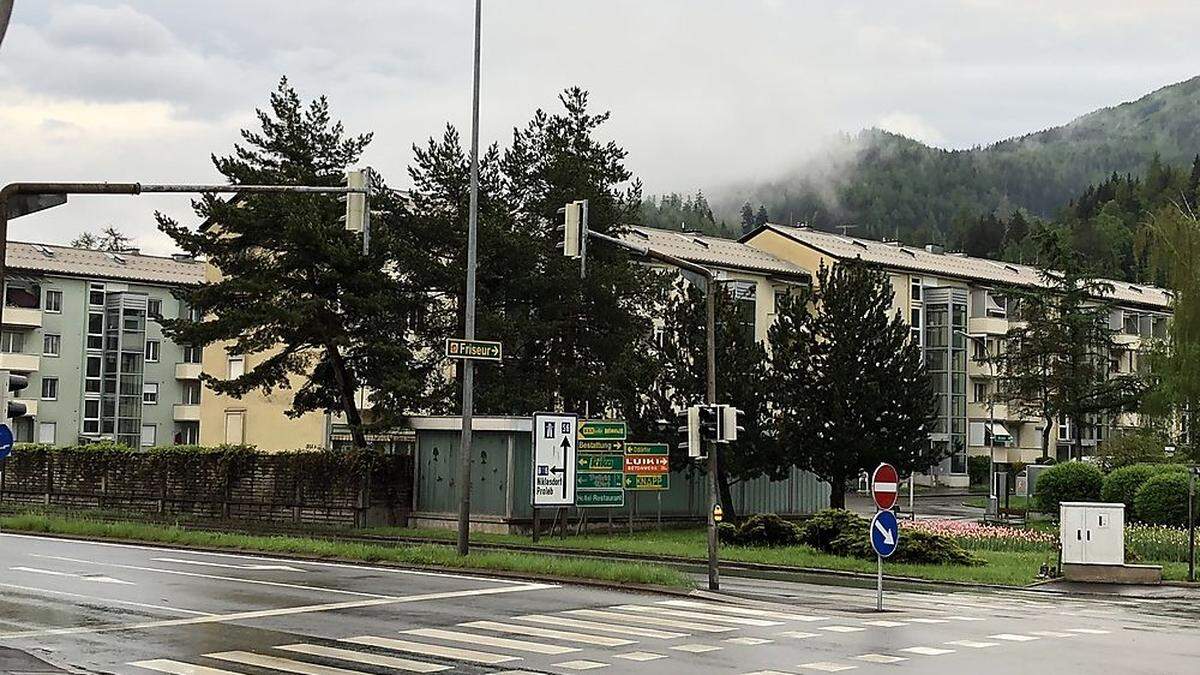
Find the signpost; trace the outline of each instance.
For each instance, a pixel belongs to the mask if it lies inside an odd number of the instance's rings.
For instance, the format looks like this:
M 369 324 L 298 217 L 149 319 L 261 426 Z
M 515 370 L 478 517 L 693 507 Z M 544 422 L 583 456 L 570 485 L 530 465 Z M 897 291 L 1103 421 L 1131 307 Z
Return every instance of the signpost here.
M 576 478 L 575 447 L 578 425 L 577 417 L 572 414 L 536 413 L 534 417 L 532 430 L 533 436 L 532 489 L 531 502 L 535 511 L 540 507 L 571 506 L 575 499 Z
M 447 358 L 481 360 L 493 361 L 498 362 L 502 360 L 502 344 L 498 342 L 466 339 L 448 338 L 446 342 L 445 354 Z
M 899 478 L 895 468 L 887 463 L 882 463 L 873 471 L 871 487 L 873 498 L 879 510 L 871 521 L 869 535 L 872 547 L 877 554 L 877 611 L 883 611 L 883 558 L 893 555 L 899 543 L 899 524 L 891 508 L 896 504 Z
M 627 436 L 627 424 L 622 420 L 589 420 L 583 422 L 579 428 L 579 440 L 601 440 L 624 441 Z
M 575 506 L 581 508 L 601 507 L 606 508 L 625 506 L 624 481 L 624 470 L 625 458 L 623 453 L 628 425 L 622 420 L 585 420 L 578 425 L 577 442 Z

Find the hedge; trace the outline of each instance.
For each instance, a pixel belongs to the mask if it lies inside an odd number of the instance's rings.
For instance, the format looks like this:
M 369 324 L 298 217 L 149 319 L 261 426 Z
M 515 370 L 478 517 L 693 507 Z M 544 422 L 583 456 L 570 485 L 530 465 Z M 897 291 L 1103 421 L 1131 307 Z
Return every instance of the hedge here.
M 1041 474 L 1037 481 L 1035 499 L 1039 511 L 1054 517 L 1058 516 L 1060 502 L 1087 501 L 1096 501 L 1100 499 L 1104 477 L 1102 472 L 1098 467 L 1086 462 L 1073 461 L 1055 465 Z
M 1135 511 L 1138 518 L 1148 523 L 1176 527 L 1187 527 L 1189 475 L 1185 472 L 1167 471 L 1153 476 L 1146 481 L 1137 492 L 1134 499 Z
M 1181 471 L 1186 473 L 1186 466 L 1175 464 L 1150 464 L 1144 463 L 1126 466 L 1113 470 L 1104 480 L 1101 492 L 1101 499 L 1106 502 L 1114 503 L 1119 502 L 1125 504 L 1127 515 L 1131 518 L 1135 516 L 1134 501 L 1138 490 L 1152 477 L 1164 472 Z

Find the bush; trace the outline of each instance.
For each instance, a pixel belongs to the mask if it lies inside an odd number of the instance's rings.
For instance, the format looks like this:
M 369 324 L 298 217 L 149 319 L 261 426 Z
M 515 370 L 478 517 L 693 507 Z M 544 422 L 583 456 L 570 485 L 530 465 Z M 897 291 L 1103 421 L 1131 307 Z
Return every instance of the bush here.
M 1084 501 L 1096 501 L 1100 499 L 1104 477 L 1102 471 L 1097 467 L 1089 463 L 1072 461 L 1056 465 L 1042 473 L 1037 481 L 1035 499 L 1039 511 L 1054 517 L 1058 516 L 1060 502 Z
M 1145 522 L 1166 526 L 1183 527 L 1187 526 L 1189 477 L 1186 472 L 1170 471 L 1163 471 L 1149 478 L 1138 490 L 1134 498 L 1134 510 L 1138 518 Z
M 1186 467 L 1175 464 L 1133 464 L 1116 469 L 1104 478 L 1103 486 L 1101 492 L 1101 499 L 1106 502 L 1120 502 L 1125 504 L 1127 513 L 1131 518 L 1135 515 L 1134 504 L 1135 495 L 1145 482 L 1155 475 L 1167 471 L 1181 471 L 1186 472 Z
M 719 523 L 717 528 L 718 532 L 718 539 L 722 545 L 740 545 L 740 539 L 737 526 L 730 522 L 723 522 Z
M 796 525 L 775 514 L 758 514 L 749 518 L 738 528 L 737 539 L 740 545 L 747 546 L 773 547 L 792 546 L 800 543 L 800 528 Z
M 1156 433 L 1138 430 L 1125 433 L 1112 437 L 1101 445 L 1099 453 L 1106 468 L 1112 470 L 1134 465 L 1142 464 L 1165 463 L 1170 461 L 1165 452 L 1165 440 Z
M 822 551 L 831 551 L 833 542 L 845 533 L 853 532 L 865 534 L 868 523 L 854 514 L 844 509 L 825 509 L 818 512 L 800 527 L 800 543 Z
M 824 552 L 844 556 L 872 559 L 876 556 L 869 539 L 869 521 L 844 510 L 828 509 L 818 513 L 801 528 L 801 538 L 802 542 Z M 902 532 L 900 544 L 888 561 L 919 564 L 955 564 L 978 565 L 984 562 L 944 535 L 906 529 Z
M 990 456 L 982 455 L 977 456 L 972 456 L 968 458 L 968 469 L 969 481 L 971 485 L 985 485 L 988 483 L 991 464 L 991 460 Z

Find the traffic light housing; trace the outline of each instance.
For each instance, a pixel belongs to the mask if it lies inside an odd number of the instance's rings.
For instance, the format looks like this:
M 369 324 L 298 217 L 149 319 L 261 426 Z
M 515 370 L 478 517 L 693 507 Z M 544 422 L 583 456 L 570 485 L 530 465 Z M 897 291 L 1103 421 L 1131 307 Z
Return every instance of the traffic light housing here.
M 25 404 L 14 400 L 19 392 L 28 387 L 28 377 L 8 371 L 0 371 L 0 411 L 4 416 L 3 422 L 11 425 L 12 421 L 27 414 L 27 409 Z
M 721 427 L 720 440 L 726 442 L 732 442 L 737 440 L 739 432 L 743 432 L 745 430 L 742 424 L 744 417 L 744 411 L 729 405 L 721 405 Z
M 699 427 L 700 437 L 702 440 L 715 442 L 722 440 L 721 436 L 722 406 L 716 405 L 703 405 L 698 406 L 699 416 Z
M 687 450 L 688 456 L 694 458 L 702 456 L 702 446 L 700 440 L 699 407 L 693 406 L 678 414 L 680 422 L 678 432 L 684 435 L 685 441 L 678 444 L 678 448 Z
M 360 233 L 369 231 L 369 219 L 370 215 L 366 193 L 358 192 L 348 192 L 342 196 L 346 209 L 343 219 L 346 230 Z M 369 189 L 369 177 L 367 171 L 363 170 L 346 171 L 345 182 L 347 188 Z
M 563 238 L 559 245 L 563 248 L 563 256 L 574 259 L 581 257 L 583 250 L 585 211 L 585 201 L 574 201 L 557 210 L 563 218 L 562 223 L 557 229 L 563 233 Z

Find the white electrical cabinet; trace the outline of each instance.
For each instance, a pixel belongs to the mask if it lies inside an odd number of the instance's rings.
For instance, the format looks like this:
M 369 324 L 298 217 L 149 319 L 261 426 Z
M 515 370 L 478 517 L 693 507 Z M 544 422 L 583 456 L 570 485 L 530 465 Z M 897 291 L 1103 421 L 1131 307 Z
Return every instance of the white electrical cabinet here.
M 1060 535 L 1063 563 L 1080 564 L 1123 565 L 1125 561 L 1124 548 L 1124 503 L 1062 502 L 1060 506 Z

